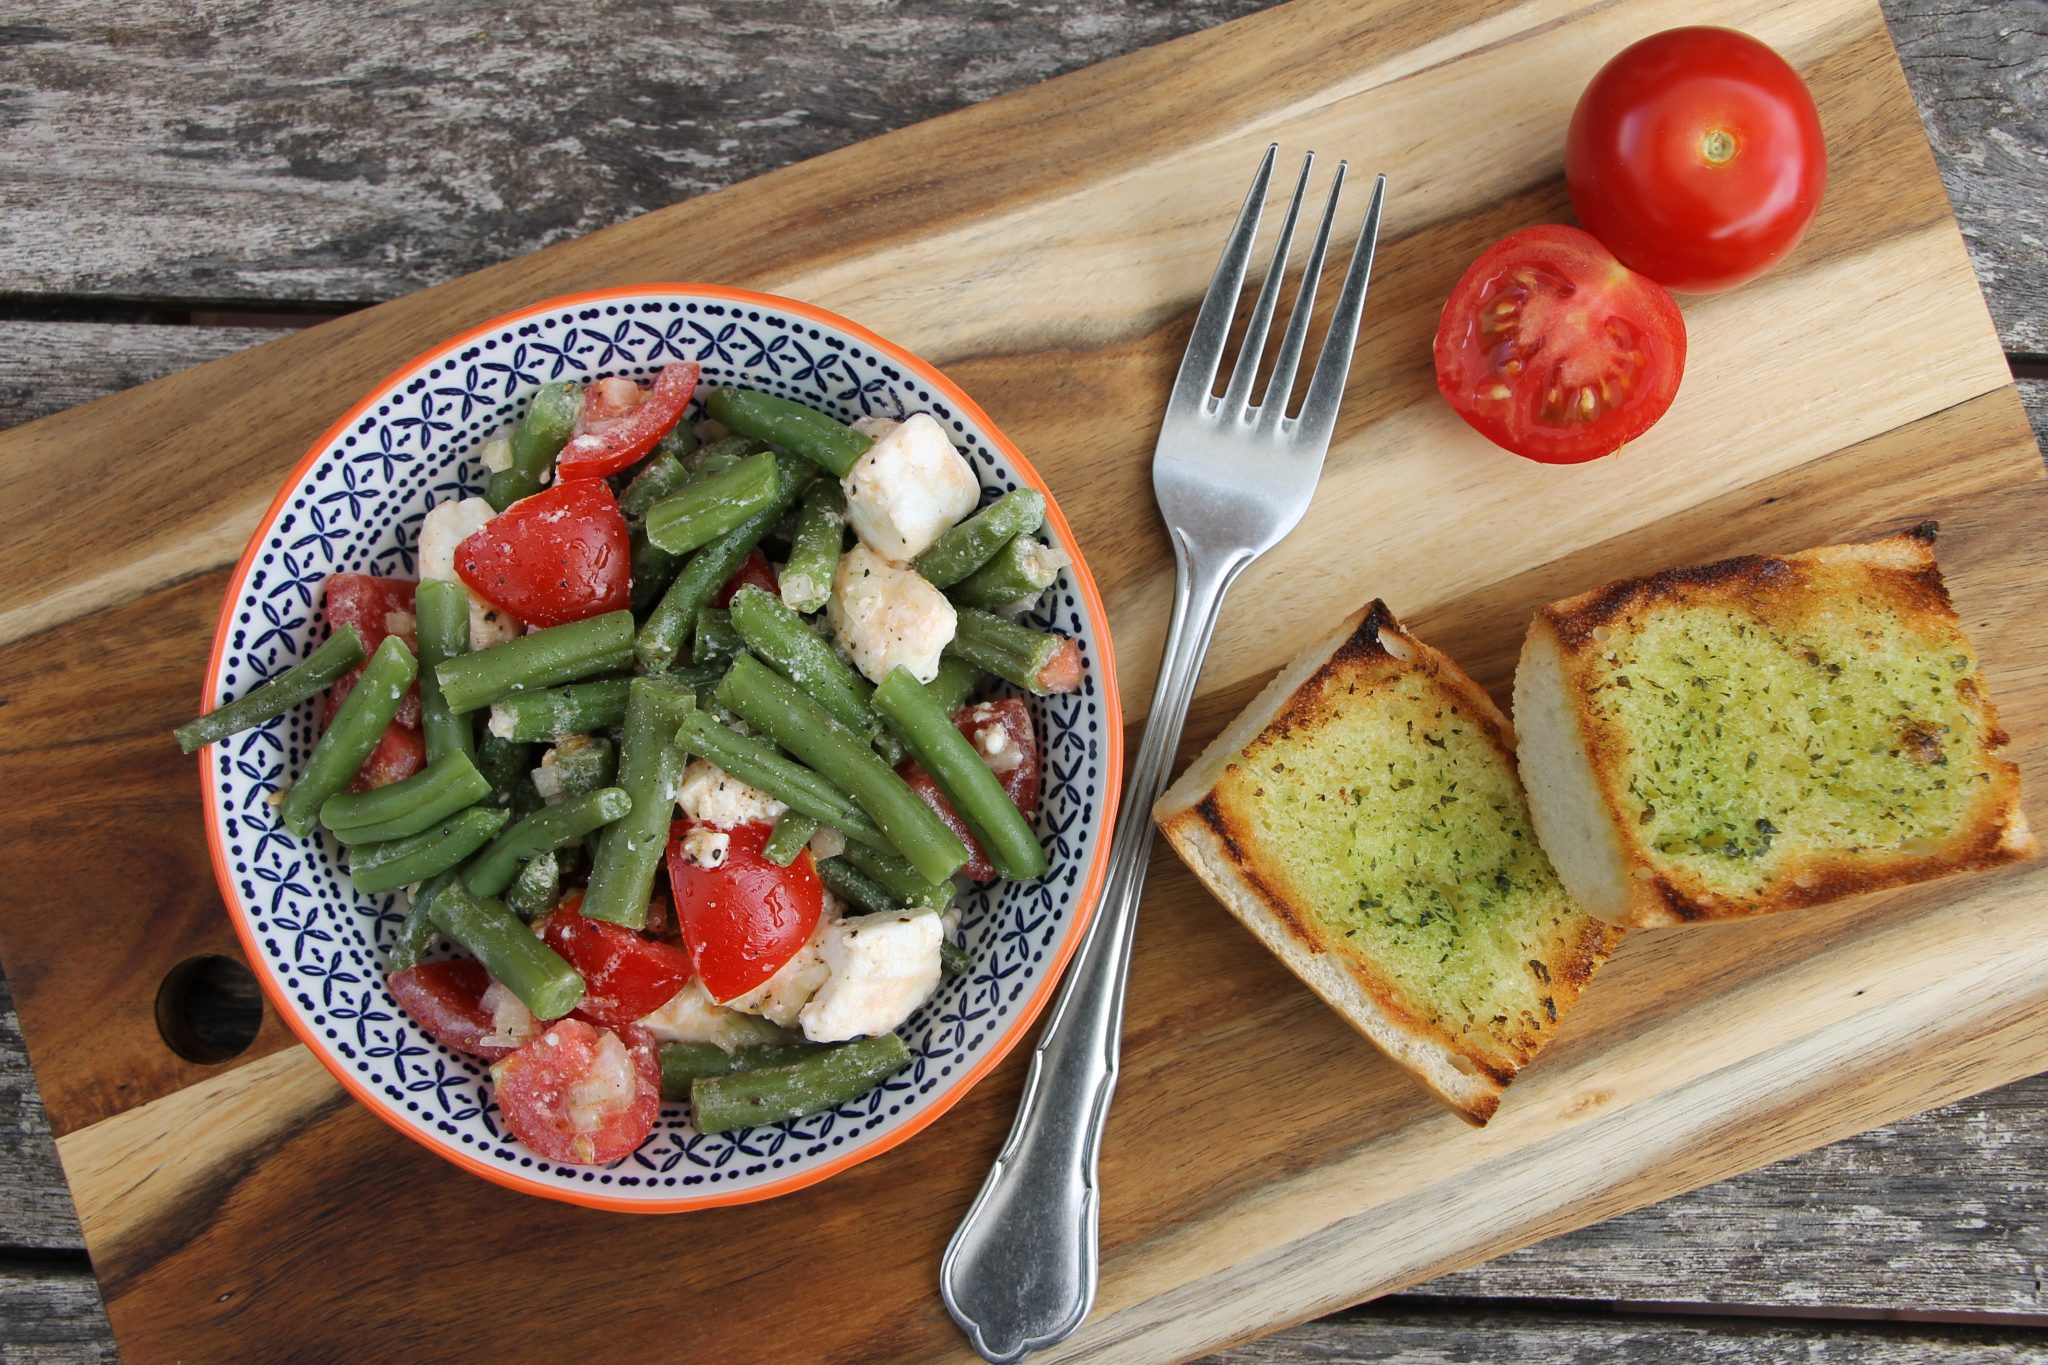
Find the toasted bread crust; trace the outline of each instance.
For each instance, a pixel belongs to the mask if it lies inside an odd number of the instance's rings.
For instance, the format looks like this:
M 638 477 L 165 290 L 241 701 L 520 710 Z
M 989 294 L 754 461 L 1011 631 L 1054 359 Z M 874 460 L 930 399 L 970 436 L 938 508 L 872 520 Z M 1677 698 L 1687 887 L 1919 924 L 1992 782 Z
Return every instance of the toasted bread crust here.
M 1781 859 L 1769 883 L 1752 896 L 1722 894 L 1644 844 L 1624 792 L 1623 763 L 1632 743 L 1590 699 L 1610 671 L 1601 661 L 1603 638 L 1665 607 L 1727 606 L 1791 623 L 1809 614 L 1836 610 L 1846 589 L 1855 592 L 1858 605 L 1881 604 L 1934 640 L 1967 643 L 1933 553 L 1937 527 L 1928 522 L 1874 542 L 1823 547 L 1788 556 L 1748 556 L 1614 583 L 1539 609 L 1525 644 L 1524 666 L 1537 659 L 1561 669 L 1567 704 L 1619 852 L 1623 875 L 1610 896 L 1576 884 L 1572 889 L 1593 912 L 1628 926 L 1672 925 L 1741 918 L 1810 906 L 1857 894 L 2030 858 L 2037 850 L 2020 805 L 2019 769 L 1999 752 L 2009 742 L 1989 697 L 1974 673 L 1956 685 L 1982 718 L 1978 758 L 1990 772 L 1965 821 L 1932 848 L 1887 853 L 1844 851 Z M 1548 844 L 1559 820 L 1539 791 L 1531 795 L 1537 826 Z M 1524 691 L 1518 678 L 1518 712 Z

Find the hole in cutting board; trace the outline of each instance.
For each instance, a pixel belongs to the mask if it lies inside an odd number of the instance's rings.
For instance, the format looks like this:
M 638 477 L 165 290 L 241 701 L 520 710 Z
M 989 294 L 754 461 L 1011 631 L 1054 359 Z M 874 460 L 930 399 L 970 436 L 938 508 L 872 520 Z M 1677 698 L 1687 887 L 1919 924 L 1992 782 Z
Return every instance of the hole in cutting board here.
M 254 1042 L 264 1016 L 256 978 L 243 963 L 221 955 L 205 955 L 182 961 L 166 975 L 157 993 L 155 1011 L 157 1024 L 164 1041 L 180 1057 L 199 1064 L 216 1064 L 236 1058 Z

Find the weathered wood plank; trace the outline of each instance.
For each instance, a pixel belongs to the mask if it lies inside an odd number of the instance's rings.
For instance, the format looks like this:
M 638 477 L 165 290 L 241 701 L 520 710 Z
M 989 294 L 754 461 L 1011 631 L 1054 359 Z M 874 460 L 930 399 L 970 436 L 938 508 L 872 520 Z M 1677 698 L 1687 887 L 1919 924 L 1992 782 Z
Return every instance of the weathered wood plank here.
M 0 429 L 19 425 L 161 377 L 277 336 L 276 330 L 255 328 L 19 321 L 0 321 Z
M 12 1365 L 86 1365 L 102 1361 L 112 1365 L 119 1360 L 95 1281 L 86 1268 L 66 1261 L 0 1260 L 0 1356 Z
M 17 1249 L 82 1251 L 83 1242 L 73 1204 L 61 1172 L 48 1123 L 30 1066 L 7 983 L 0 977 L 0 1192 L 0 1254 Z M 0 1330 L 0 1342 L 12 1342 L 12 1338 Z

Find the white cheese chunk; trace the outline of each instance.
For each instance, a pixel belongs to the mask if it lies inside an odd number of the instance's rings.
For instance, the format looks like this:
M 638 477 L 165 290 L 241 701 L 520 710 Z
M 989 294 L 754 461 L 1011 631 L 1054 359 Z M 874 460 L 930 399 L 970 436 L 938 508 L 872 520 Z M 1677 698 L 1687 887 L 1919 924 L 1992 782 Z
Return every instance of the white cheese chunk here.
M 876 415 L 867 415 L 854 420 L 849 425 L 852 429 L 868 437 L 872 440 L 877 439 L 896 428 L 900 420 Z
M 830 973 L 822 954 L 824 941 L 839 918 L 838 903 L 828 896 L 813 935 L 774 975 L 753 990 L 726 1002 L 728 1008 L 764 1017 L 781 1027 L 792 1028 L 798 1026 L 800 1012 L 825 982 Z
M 945 595 L 914 571 L 893 565 L 862 544 L 841 557 L 827 611 L 829 625 L 857 668 L 872 681 L 880 684 L 895 666 L 906 666 L 921 682 L 930 682 L 937 674 L 942 652 L 954 637 L 957 618 L 954 608 Z
M 638 1021 L 658 1042 L 700 1042 L 714 1044 L 729 1052 L 745 1047 L 785 1041 L 783 1032 L 764 1018 L 727 1008 L 714 1002 L 699 980 L 693 979 L 660 1008 Z
M 806 1037 L 816 1042 L 835 1042 L 889 1032 L 904 1022 L 936 989 L 940 980 L 941 916 L 928 912 L 887 912 L 840 919 L 826 935 L 821 952 L 830 975 L 799 1016 Z
M 730 849 L 730 834 L 714 829 L 699 827 L 690 829 L 685 835 L 680 846 L 680 851 L 687 862 L 701 869 L 714 870 L 724 865 Z
M 678 788 L 678 805 L 685 818 L 724 827 L 751 822 L 774 822 L 787 808 L 783 802 L 734 778 L 707 760 L 693 757 L 686 766 Z
M 493 473 L 509 470 L 513 465 L 513 454 L 509 435 L 501 434 L 484 441 L 478 449 L 479 457 L 485 468 Z
M 847 503 L 847 520 L 861 541 L 889 561 L 906 564 L 931 545 L 947 529 L 974 511 L 979 501 L 980 485 L 970 465 L 933 417 L 916 413 L 877 438 L 842 481 Z

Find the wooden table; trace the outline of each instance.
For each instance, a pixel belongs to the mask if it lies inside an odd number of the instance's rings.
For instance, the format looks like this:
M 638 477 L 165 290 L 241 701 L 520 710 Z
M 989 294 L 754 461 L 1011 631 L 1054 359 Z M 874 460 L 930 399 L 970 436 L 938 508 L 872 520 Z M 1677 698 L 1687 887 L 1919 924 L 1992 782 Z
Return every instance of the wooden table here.
M 1261 7 L 1257 0 L 1054 0 L 1025 7 L 985 0 L 934 0 L 908 15 L 878 0 L 714 4 L 703 23 L 655 9 L 619 21 L 654 33 L 614 70 L 579 25 L 530 0 L 494 10 L 487 30 L 469 8 L 425 5 L 406 18 L 343 22 L 344 6 L 295 7 L 288 21 L 249 5 L 201 20 L 182 7 L 146 0 L 114 25 L 84 5 L 47 5 L 35 23 L 0 26 L 0 203 L 0 426 L 16 424 L 263 339 L 271 329 L 329 316 L 1044 77 Z M 2048 1355 L 2047 1077 L 2038 1077 L 1624 1217 L 1229 1353 L 1230 1360 L 1545 1358 L 1983 1360 Z M 2048 104 L 2042 94 L 2048 3 L 1889 1 L 1885 7 L 2037 432 L 2048 422 L 2048 301 L 2040 269 L 2048 201 Z M 0 989 L 0 1233 L 0 1356 L 111 1358 L 114 1352 L 1 982 Z

